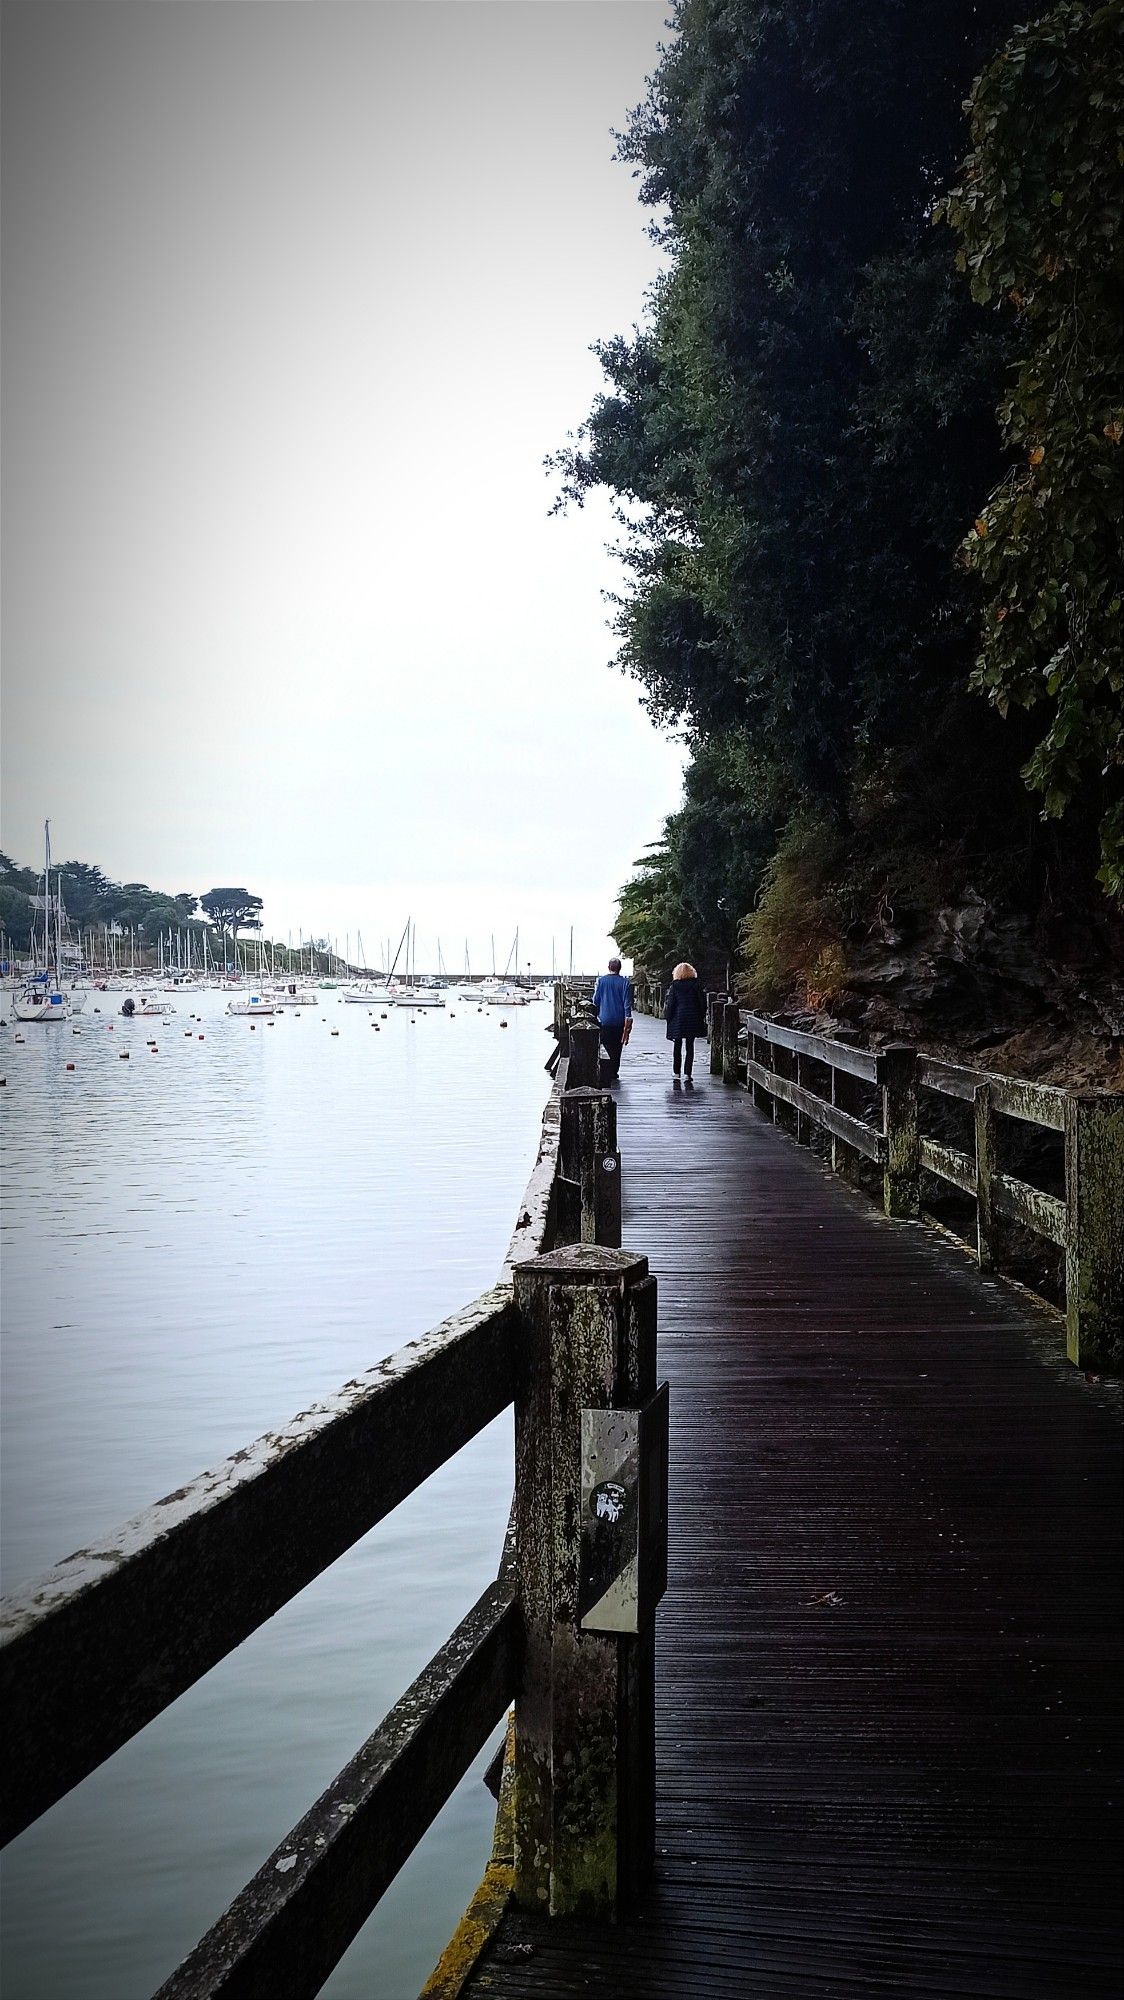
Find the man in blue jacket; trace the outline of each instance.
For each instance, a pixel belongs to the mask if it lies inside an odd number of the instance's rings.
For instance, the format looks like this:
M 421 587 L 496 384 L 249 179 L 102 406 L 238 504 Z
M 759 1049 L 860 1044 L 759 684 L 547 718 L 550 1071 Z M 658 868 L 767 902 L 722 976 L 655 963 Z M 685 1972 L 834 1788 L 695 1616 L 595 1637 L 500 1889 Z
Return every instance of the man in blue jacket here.
M 600 1026 L 602 1044 L 609 1059 L 610 1082 L 619 1080 L 622 1047 L 631 1029 L 632 1014 L 630 981 L 622 976 L 620 958 L 609 959 L 607 973 L 600 976 L 596 982 L 591 1004 Z

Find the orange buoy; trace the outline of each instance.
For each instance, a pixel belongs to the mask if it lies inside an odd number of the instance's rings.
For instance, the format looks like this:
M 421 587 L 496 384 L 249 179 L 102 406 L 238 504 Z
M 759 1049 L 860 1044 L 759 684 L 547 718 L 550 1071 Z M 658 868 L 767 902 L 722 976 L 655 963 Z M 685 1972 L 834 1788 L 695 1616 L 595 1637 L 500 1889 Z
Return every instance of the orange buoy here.
M 202 1042 L 205 1038 L 204 1034 L 199 1034 L 197 1039 Z
M 75 1064 L 72 1062 L 68 1062 L 66 1065 L 66 1070 L 71 1072 L 75 1070 Z

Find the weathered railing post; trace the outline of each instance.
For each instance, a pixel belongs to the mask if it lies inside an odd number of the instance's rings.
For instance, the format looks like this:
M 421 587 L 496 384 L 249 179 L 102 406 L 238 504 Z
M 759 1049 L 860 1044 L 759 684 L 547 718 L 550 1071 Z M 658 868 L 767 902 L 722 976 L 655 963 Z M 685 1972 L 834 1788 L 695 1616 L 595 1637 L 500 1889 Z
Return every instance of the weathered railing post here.
M 918 1111 L 917 1051 L 911 1046 L 895 1044 L 880 1052 L 877 1059 L 877 1081 L 882 1093 L 883 1129 L 886 1142 L 886 1156 L 884 1168 L 884 1203 L 887 1216 L 915 1219 L 920 1213 L 920 1145 Z
M 621 1174 L 616 1132 L 616 1102 L 607 1090 L 580 1088 L 564 1093 L 561 1099 L 560 1163 L 562 1175 L 580 1189 L 577 1240 L 619 1249 L 621 1238 Z
M 516 1387 L 516 1554 L 525 1630 L 524 1682 L 516 1704 L 514 1787 L 515 1900 L 525 1909 L 557 1915 L 611 1916 L 640 1889 L 651 1868 L 654 1849 L 654 1601 L 663 1588 L 659 1555 L 666 1531 L 666 1428 L 654 1427 L 663 1465 L 648 1479 L 641 1406 L 666 1412 L 666 1400 L 655 1397 L 656 1289 L 643 1257 L 583 1244 L 546 1254 L 515 1269 L 515 1298 L 523 1323 Z M 619 1408 L 621 1437 L 640 1439 L 636 1451 L 607 1479 L 599 1453 L 612 1452 L 613 1426 L 597 1413 Z M 639 1526 L 631 1577 L 640 1595 L 629 1600 L 626 1571 L 605 1571 L 605 1532 L 615 1548 Z
M 721 1075 L 723 1064 L 722 1033 L 723 1010 L 730 997 L 724 993 L 712 993 L 707 996 L 707 1026 L 709 1050 L 709 1070 L 712 1075 Z
M 1066 1257 L 1067 1354 L 1079 1366 L 1120 1366 L 1124 1344 L 1124 1097 L 1118 1094 L 1073 1092 L 1065 1106 Z
M 584 1088 L 596 1088 L 600 1081 L 600 1031 L 588 999 L 581 995 L 573 1005 L 570 1019 L 568 1049 L 569 1057 L 567 1089 Z
M 721 1009 L 721 1048 L 722 1060 L 721 1075 L 724 1083 L 737 1085 L 738 1080 L 738 1044 L 740 1021 L 740 1010 L 736 1001 L 727 1001 Z
M 860 1155 L 844 1140 L 833 1133 L 830 1143 L 832 1168 L 845 1182 L 855 1182 L 858 1177 Z M 849 1115 L 856 1115 L 856 1091 L 854 1081 L 850 1074 L 833 1066 L 831 1070 L 831 1104 Z
M 795 1133 L 798 1142 L 805 1145 L 811 1144 L 812 1122 L 808 1115 L 798 1108 L 796 1112 Z M 795 1056 L 795 1081 L 797 1086 L 804 1089 L 808 1088 L 808 1065 L 804 1056 L 798 1051 Z
M 991 1270 L 996 1263 L 998 1250 L 996 1221 L 992 1198 L 994 1177 L 998 1167 L 996 1117 L 991 1087 L 987 1082 L 975 1087 L 973 1094 L 974 1136 L 976 1176 L 977 1252 L 981 1270 Z
M 751 1031 L 747 1043 L 747 1055 L 760 1065 L 765 1066 L 768 1060 L 768 1045 L 762 1042 L 761 1038 Z M 752 1101 L 757 1110 L 772 1118 L 772 1100 L 770 1095 L 758 1082 L 754 1081 L 751 1088 Z

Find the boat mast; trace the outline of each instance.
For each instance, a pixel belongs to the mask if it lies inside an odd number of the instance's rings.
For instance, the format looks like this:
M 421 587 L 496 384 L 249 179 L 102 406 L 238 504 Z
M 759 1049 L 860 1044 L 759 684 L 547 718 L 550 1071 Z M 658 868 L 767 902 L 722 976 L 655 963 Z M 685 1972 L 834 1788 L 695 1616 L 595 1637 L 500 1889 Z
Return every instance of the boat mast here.
M 56 988 L 61 991 L 61 878 L 56 871 L 55 929 L 55 980 Z M 49 833 L 49 820 L 45 823 L 46 837 L 46 869 L 48 876 L 46 903 L 46 910 L 49 914 L 50 904 L 49 879 L 50 854 Z

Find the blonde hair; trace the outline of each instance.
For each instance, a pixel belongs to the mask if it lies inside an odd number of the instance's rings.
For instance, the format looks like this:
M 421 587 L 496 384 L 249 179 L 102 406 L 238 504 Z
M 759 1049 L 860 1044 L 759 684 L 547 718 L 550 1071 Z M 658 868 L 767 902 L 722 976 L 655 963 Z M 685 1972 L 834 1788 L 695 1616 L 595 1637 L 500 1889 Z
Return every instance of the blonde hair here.
M 684 961 L 675 966 L 672 976 L 673 980 L 697 977 L 696 969 L 688 962 Z

